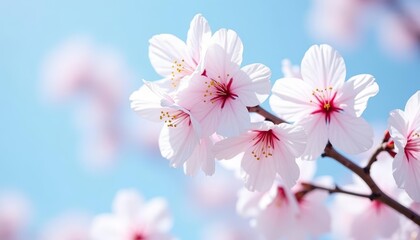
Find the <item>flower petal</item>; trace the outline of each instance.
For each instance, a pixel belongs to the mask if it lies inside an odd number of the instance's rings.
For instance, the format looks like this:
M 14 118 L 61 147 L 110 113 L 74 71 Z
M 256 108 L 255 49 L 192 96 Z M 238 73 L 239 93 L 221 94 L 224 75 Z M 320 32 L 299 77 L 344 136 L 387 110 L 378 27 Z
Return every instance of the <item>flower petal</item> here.
M 388 120 L 388 129 L 392 138 L 393 138 L 399 151 L 403 151 L 403 149 L 405 146 L 407 142 L 409 123 L 406 116 L 406 113 L 400 110 L 401 109 L 398 109 L 391 111 Z
M 310 97 L 312 93 L 312 89 L 310 85 L 304 81 L 300 79 L 294 78 L 283 78 L 276 81 L 272 89 L 272 94 L 269 100 L 270 106 L 273 111 L 279 116 L 285 120 L 294 122 L 302 119 L 309 115 L 314 109 L 313 105 L 310 102 Z
M 302 78 L 310 84 L 312 84 L 313 88 L 317 88 L 317 87 L 322 89 L 332 87 L 335 89 L 337 89 L 344 83 L 346 74 L 346 69 L 344 61 L 340 54 L 334 49 L 330 46 L 325 44 L 320 46 L 316 45 L 311 46 L 304 56 L 302 60 L 301 66 L 301 70 Z
M 260 104 L 266 100 L 270 92 L 270 88 L 271 86 L 270 82 L 271 72 L 269 68 L 262 64 L 252 64 L 243 67 L 240 72 L 242 72 L 249 76 L 250 82 L 246 81 L 235 81 L 234 85 L 234 89 L 235 93 L 239 95 L 243 104 L 246 106 L 255 106 Z
M 159 146 L 162 156 L 169 160 L 171 166 L 176 167 L 182 166 L 184 163 L 191 155 L 198 142 L 198 136 L 194 131 L 192 127 L 180 125 L 176 127 L 163 127 L 160 134 L 159 141 Z
M 410 126 L 410 129 L 415 129 L 420 127 L 420 91 L 418 91 L 410 97 L 406 104 L 405 108 L 405 112 L 409 122 L 414 126 Z
M 366 108 L 369 98 L 374 96 L 378 93 L 379 89 L 378 85 L 375 81 L 374 77 L 368 74 L 361 74 L 352 77 L 349 80 L 345 82 L 342 91 L 342 95 L 337 96 L 337 100 L 340 104 L 340 107 L 344 109 L 349 112 L 355 111 L 355 116 L 360 117 L 363 112 Z M 342 106 L 343 103 L 346 106 Z
M 145 84 L 130 95 L 131 107 L 138 115 L 151 121 L 161 121 L 159 117 L 161 114 L 162 109 L 161 102 L 161 97 L 157 95 Z
M 136 190 L 132 189 L 123 189 L 125 190 L 121 190 L 117 193 L 113 202 L 113 212 L 118 216 L 125 219 L 133 221 L 137 216 L 139 213 L 138 211 L 141 207 L 144 204 L 143 199 Z
M 127 236 L 126 230 L 127 232 L 126 226 L 123 225 L 121 221 L 120 221 L 112 215 L 110 214 L 103 214 L 95 217 L 92 222 L 90 234 L 92 240 L 108 240 L 123 239 Z
M 242 102 L 237 100 L 226 101 L 224 107 L 221 111 L 220 115 L 218 116 L 219 120 L 219 125 L 217 133 L 223 136 L 233 136 L 238 135 L 249 129 L 250 125 L 251 125 L 249 112 Z
M 141 211 L 141 216 L 145 223 L 148 231 L 153 232 L 165 232 L 169 231 L 172 227 L 172 220 L 166 200 L 162 198 L 154 198 L 147 202 L 143 207 Z
M 187 36 L 187 41 L 186 41 L 188 49 L 190 50 L 190 55 L 197 66 L 200 61 L 201 55 L 206 47 L 206 43 L 207 44 L 211 37 L 211 30 L 209 25 L 207 21 L 201 14 L 196 14 L 190 24 L 190 27 Z
M 241 40 L 235 31 L 228 29 L 221 29 L 214 33 L 212 37 L 211 42 L 220 45 L 224 50 L 229 57 L 227 58 L 231 61 L 237 64 L 237 65 L 241 65 L 242 61 L 243 47 L 242 41 Z
M 251 191 L 257 191 L 261 192 L 269 190 L 273 183 L 275 179 L 276 173 L 276 163 L 273 157 L 268 158 L 264 158 L 260 160 L 256 160 L 251 152 L 253 150 L 250 148 L 248 148 L 245 153 L 242 160 L 241 165 L 242 169 L 244 170 L 246 174 L 244 179 L 246 188 Z
M 318 114 L 316 115 L 311 115 L 307 117 L 296 123 L 296 125 L 301 125 L 305 130 L 307 137 L 307 144 L 304 152 L 301 158 L 305 160 L 314 160 L 318 158 L 323 152 L 328 141 L 328 129 L 325 120 L 324 116 Z
M 408 160 L 404 150 L 402 150 L 395 156 L 393 164 L 393 175 L 397 185 L 401 188 L 405 189 L 408 195 L 416 202 L 420 202 L 420 161 L 414 159 Z
M 344 112 L 339 112 L 331 115 L 331 119 L 329 125 L 329 129 L 328 133 L 331 144 L 335 147 L 342 150 L 347 153 L 351 154 L 355 154 L 363 152 L 368 150 L 372 147 L 373 143 L 373 129 L 363 118 L 359 117 L 355 117 L 351 115 Z

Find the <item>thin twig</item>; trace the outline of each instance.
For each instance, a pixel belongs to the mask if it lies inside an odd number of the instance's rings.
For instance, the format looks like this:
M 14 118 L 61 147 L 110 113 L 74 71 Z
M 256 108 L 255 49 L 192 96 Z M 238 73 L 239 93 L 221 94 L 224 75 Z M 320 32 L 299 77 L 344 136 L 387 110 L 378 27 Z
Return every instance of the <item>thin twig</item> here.
M 247 107 L 249 112 L 252 112 L 257 113 L 264 117 L 265 117 L 266 120 L 269 121 L 273 122 L 275 124 L 286 123 L 286 121 L 274 115 L 263 108 L 261 106 L 257 105 L 258 106 L 251 107 Z
M 304 187 L 303 188 L 302 193 L 305 194 L 313 190 L 317 190 L 315 189 L 326 191 L 330 194 L 336 193 L 340 193 L 350 195 L 365 198 L 369 198 L 367 199 L 373 200 L 377 197 L 376 196 L 372 194 L 364 194 L 348 191 L 343 189 L 336 185 L 335 186 L 334 188 L 330 188 L 317 185 L 310 183 L 305 182 L 300 184 Z
M 381 144 L 381 146 L 377 148 L 375 152 L 372 155 L 368 163 L 367 164 L 363 169 L 364 170 L 366 174 L 370 174 L 370 170 L 373 163 L 377 161 L 377 157 L 381 152 L 385 151 L 385 147 L 384 149 L 383 144 Z

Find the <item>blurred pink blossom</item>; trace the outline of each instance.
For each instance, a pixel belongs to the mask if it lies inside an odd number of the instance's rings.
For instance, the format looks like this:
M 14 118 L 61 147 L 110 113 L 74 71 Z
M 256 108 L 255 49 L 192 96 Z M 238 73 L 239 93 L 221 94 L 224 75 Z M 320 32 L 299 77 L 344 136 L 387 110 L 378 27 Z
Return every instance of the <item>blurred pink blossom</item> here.
M 27 227 L 31 214 L 31 208 L 30 204 L 28 200 L 25 196 L 20 193 L 16 192 L 2 192 L 0 195 L 0 240 L 15 240 L 24 239 L 25 233 L 25 228 Z

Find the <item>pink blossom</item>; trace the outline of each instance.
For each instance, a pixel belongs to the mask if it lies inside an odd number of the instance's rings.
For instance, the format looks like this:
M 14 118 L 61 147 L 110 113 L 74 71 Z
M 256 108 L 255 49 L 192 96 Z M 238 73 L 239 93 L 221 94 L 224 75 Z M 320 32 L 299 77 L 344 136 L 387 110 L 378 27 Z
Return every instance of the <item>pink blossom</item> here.
M 261 103 L 268 97 L 270 85 L 269 80 L 271 73 L 267 67 L 261 64 L 253 64 L 240 68 L 239 64 L 242 60 L 242 44 L 236 33 L 231 30 L 222 29 L 215 33 L 212 39 L 214 43 L 207 48 L 207 51 L 199 67 L 200 71 L 196 71 L 191 77 L 190 83 L 186 89 L 179 94 L 180 100 L 180 104 L 188 108 L 191 112 L 198 120 L 202 126 L 204 135 L 210 135 L 216 132 L 221 135 L 226 136 L 236 135 L 244 131 L 249 127 L 250 119 L 246 106 L 255 106 Z
M 273 94 L 270 99 L 270 105 L 274 112 L 284 119 L 303 126 L 308 136 L 306 149 L 303 157 L 307 159 L 315 159 L 322 153 L 328 141 L 334 146 L 348 153 L 354 154 L 368 150 L 372 146 L 373 131 L 368 123 L 360 117 L 367 105 L 368 99 L 377 94 L 379 89 L 373 77 L 367 74 L 356 75 L 345 82 L 346 72 L 344 61 L 338 52 L 328 45 L 314 45 L 306 52 L 301 64 L 302 79 L 294 78 L 284 78 L 277 80 L 272 89 Z
M 329 231 L 330 225 L 330 216 L 328 210 L 323 203 L 327 195 L 323 192 L 316 191 L 308 193 L 304 195 L 293 194 L 299 192 L 298 188 L 293 192 L 287 188 L 280 185 L 274 184 L 269 192 L 261 193 L 254 193 L 248 192 L 244 189 L 240 194 L 237 207 L 239 213 L 246 217 L 251 217 L 251 224 L 266 240 L 285 239 L 306 239 L 309 237 L 316 237 Z
M 206 19 L 201 14 L 197 14 L 192 20 L 188 31 L 186 43 L 175 36 L 170 34 L 162 34 L 153 36 L 150 40 L 149 53 L 149 57 L 152 65 L 157 73 L 158 73 L 165 78 L 160 83 L 165 89 L 172 90 L 177 89 L 185 77 L 191 75 L 197 68 L 206 49 L 206 46 L 210 40 L 211 36 L 211 30 Z
M 168 233 L 172 226 L 172 221 L 168 210 L 166 201 L 161 198 L 155 198 L 145 203 L 136 190 L 125 189 L 118 192 L 113 203 L 113 212 L 96 216 L 93 220 L 90 233 L 92 240 L 137 240 L 141 239 L 148 240 L 169 240 L 174 238 Z
M 276 177 L 279 176 L 286 185 L 290 187 L 294 185 L 299 176 L 299 169 L 295 161 L 303 151 L 305 147 L 305 135 L 302 128 L 284 123 L 276 125 L 270 122 L 262 122 L 258 123 L 254 123 L 251 130 L 236 137 L 228 138 L 216 143 L 214 149 L 216 158 L 228 160 L 232 159 L 239 155 L 241 159 L 241 167 L 245 173 L 244 177 L 245 185 L 249 190 L 266 191 L 271 187 Z
M 413 200 L 417 202 L 420 201 L 420 91 L 417 91 L 407 102 L 404 111 L 398 109 L 391 112 L 389 119 L 389 131 L 398 151 L 394 159 L 393 166 L 393 175 L 396 182 L 399 187 L 404 189 Z
M 2 192 L 0 195 L 0 239 L 5 240 L 16 240 L 24 238 L 26 229 L 31 213 L 31 209 L 30 204 L 26 198 L 21 193 L 15 192 Z

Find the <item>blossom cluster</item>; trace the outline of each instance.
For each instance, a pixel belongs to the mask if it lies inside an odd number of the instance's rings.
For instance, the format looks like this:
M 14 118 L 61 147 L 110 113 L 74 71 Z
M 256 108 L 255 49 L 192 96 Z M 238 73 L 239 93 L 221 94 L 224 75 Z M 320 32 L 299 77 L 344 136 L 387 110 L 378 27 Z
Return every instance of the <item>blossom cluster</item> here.
M 378 93 L 379 87 L 371 74 L 360 74 L 347 79 L 344 58 L 329 45 L 313 45 L 305 52 L 299 70 L 289 68 L 285 77 L 275 81 L 271 88 L 271 70 L 266 66 L 259 63 L 242 66 L 243 44 L 237 33 L 229 29 L 222 29 L 212 32 L 206 19 L 198 13 L 192 20 L 185 42 L 170 34 L 161 34 L 150 38 L 149 57 L 153 67 L 163 78 L 157 81 L 147 81 L 130 96 L 131 108 L 144 118 L 163 123 L 159 138 L 159 146 L 162 156 L 167 159 L 172 167 L 183 167 L 185 174 L 194 176 L 201 170 L 207 175 L 214 175 L 216 160 L 239 163 L 239 175 L 243 180 L 246 189 L 239 195 L 238 210 L 241 215 L 252 218 L 253 226 L 268 239 L 277 239 L 281 237 L 292 239 L 304 239 L 308 236 L 315 236 L 329 231 L 331 220 L 327 209 L 323 204 L 326 195 L 319 192 L 306 193 L 300 172 L 305 172 L 303 161 L 314 161 L 323 153 L 326 146 L 330 145 L 346 154 L 356 154 L 368 151 L 373 145 L 373 129 L 362 116 L 369 99 Z M 394 146 L 393 175 L 398 186 L 406 191 L 413 201 L 420 202 L 420 90 L 409 99 L 405 111 L 395 110 L 390 113 L 389 124 L 390 140 Z M 253 120 L 248 112 L 267 101 L 280 122 L 272 122 L 267 119 Z M 388 232 L 382 237 L 390 237 L 394 232 Z M 382 205 L 374 201 L 375 210 Z M 295 225 L 302 227 L 297 232 Z

